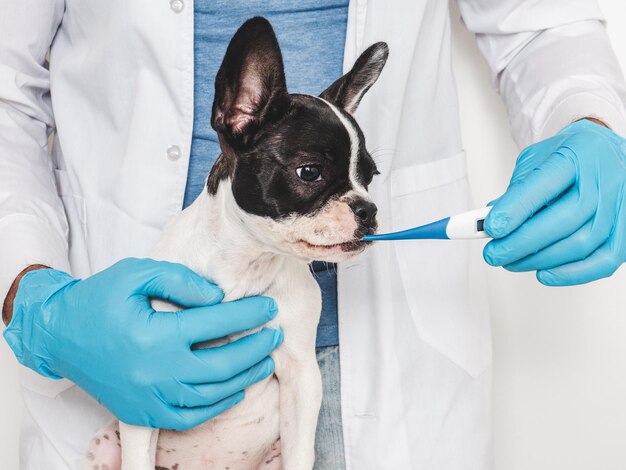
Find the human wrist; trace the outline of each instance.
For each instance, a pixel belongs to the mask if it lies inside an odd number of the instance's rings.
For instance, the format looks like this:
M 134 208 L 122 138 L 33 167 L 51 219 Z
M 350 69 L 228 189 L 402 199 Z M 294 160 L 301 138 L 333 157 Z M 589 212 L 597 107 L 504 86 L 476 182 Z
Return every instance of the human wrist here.
M 622 161 L 626 163 L 626 139 L 621 135 L 617 133 L 606 123 L 596 118 L 586 117 L 572 123 L 561 131 L 560 133 L 580 132 L 581 131 L 586 133 L 586 135 L 590 136 L 594 135 L 601 138 L 603 142 L 607 141 L 612 143 L 613 147 L 616 151 L 616 155 L 619 155 Z
M 584 117 L 575 121 L 576 122 L 584 120 L 587 120 L 604 127 L 610 129 L 610 125 L 609 127 L 606 123 L 599 119 L 591 117 Z
M 48 266 L 40 264 L 33 264 L 22 270 L 16 277 L 12 283 L 4 300 L 2 310 L 2 318 L 5 326 L 9 324 L 13 316 L 13 308 L 16 294 L 18 290 L 19 284 L 23 277 L 29 272 L 40 269 L 49 269 Z
M 78 280 L 66 273 L 40 265 L 37 269 L 34 264 L 32 269 L 25 269 L 16 280 L 16 291 L 12 299 L 12 316 L 3 333 L 4 338 L 20 363 L 47 377 L 56 379 L 61 378 L 49 363 L 54 357 L 52 345 L 47 343 L 48 336 L 40 337 L 41 325 L 48 325 L 43 329 L 50 334 L 53 330 L 49 324 L 55 321 L 54 309 L 50 310 L 50 302 L 54 295 Z M 45 356 L 33 352 L 38 349 L 43 349 L 48 352 Z

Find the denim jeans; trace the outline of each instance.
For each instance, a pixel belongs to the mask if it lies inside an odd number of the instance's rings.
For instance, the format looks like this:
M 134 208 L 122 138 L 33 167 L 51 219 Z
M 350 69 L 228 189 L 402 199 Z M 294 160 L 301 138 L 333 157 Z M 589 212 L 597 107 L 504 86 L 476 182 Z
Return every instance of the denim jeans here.
M 314 470 L 345 470 L 345 464 L 344 445 L 341 412 L 340 379 L 339 352 L 339 346 L 328 346 L 316 348 L 317 359 L 321 372 L 323 387 L 323 396 L 316 434 L 315 451 L 315 463 Z

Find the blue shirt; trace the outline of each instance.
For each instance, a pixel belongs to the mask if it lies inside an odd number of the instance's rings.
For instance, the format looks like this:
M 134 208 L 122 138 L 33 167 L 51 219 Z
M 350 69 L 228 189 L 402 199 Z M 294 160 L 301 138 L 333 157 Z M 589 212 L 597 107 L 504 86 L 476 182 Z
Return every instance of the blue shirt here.
M 194 5 L 194 120 L 191 151 L 187 181 L 183 207 L 190 205 L 204 188 L 207 175 L 220 152 L 217 136 L 211 127 L 211 111 L 214 95 L 214 81 L 230 40 L 238 28 L 248 19 L 255 16 L 264 16 L 272 23 L 282 51 L 288 90 L 292 93 L 317 95 L 342 75 L 343 55 L 347 28 L 348 0 L 195 0 Z M 314 262 L 312 269 L 322 291 L 322 312 L 317 335 L 317 346 L 338 345 L 336 271 L 334 264 Z

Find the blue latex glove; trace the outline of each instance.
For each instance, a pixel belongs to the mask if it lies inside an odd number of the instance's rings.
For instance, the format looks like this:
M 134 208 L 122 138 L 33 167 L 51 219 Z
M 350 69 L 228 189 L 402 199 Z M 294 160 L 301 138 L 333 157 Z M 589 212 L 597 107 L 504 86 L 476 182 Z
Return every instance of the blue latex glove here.
M 545 285 L 560 286 L 579 284 L 610 276 L 626 261 L 626 140 L 605 127 L 583 119 L 568 126 L 555 136 L 525 149 L 519 157 L 508 190 L 495 203 L 485 222 L 485 231 L 496 239 L 485 246 L 484 258 L 491 265 L 502 266 L 511 271 L 537 271 L 537 279 Z
M 22 278 L 15 298 L 12 320 L 3 334 L 20 362 L 43 375 L 53 378 L 66 377 L 79 385 L 120 419 L 129 424 L 180 430 L 189 429 L 219 414 L 242 400 L 244 388 L 268 376 L 273 370 L 273 361 L 267 355 L 282 342 L 282 329 L 265 329 L 229 344 L 208 349 L 192 350 L 190 345 L 259 326 L 274 318 L 278 308 L 273 300 L 264 296 L 220 304 L 223 295 L 220 289 L 182 265 L 145 259 L 126 259 L 84 280 L 75 279 L 63 272 L 50 269 L 31 271 Z M 150 298 L 162 298 L 190 308 L 176 312 L 155 312 L 150 305 Z

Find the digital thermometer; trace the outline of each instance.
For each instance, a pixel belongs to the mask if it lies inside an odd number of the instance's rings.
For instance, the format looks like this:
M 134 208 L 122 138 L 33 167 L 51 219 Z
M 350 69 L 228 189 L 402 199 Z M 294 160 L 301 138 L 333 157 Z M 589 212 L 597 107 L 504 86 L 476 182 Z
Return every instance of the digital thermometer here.
M 366 241 L 397 240 L 422 239 L 452 239 L 450 240 L 490 238 L 484 230 L 484 222 L 492 207 L 485 207 L 479 209 L 446 218 L 424 225 L 397 232 L 382 234 L 367 235 L 361 240 Z

